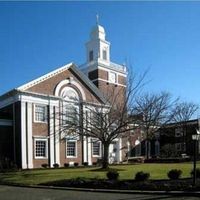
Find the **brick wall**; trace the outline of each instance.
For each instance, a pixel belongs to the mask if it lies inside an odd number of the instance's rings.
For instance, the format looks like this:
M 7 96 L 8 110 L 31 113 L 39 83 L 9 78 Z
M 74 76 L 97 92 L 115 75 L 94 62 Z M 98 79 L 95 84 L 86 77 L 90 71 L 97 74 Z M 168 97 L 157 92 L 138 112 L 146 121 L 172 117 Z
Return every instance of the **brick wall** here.
M 78 164 L 81 165 L 82 163 L 82 145 L 81 140 L 78 140 L 77 143 L 77 154 L 75 158 L 67 158 L 66 155 L 66 140 L 62 140 L 60 144 L 60 165 L 63 166 L 64 166 L 65 163 L 74 162 L 80 163 Z
M 86 85 L 73 71 L 74 70 L 68 69 L 70 70 L 65 70 L 65 71 L 54 76 L 42 82 L 27 89 L 27 91 L 29 91 L 43 94 L 50 95 L 54 95 L 54 92 L 56 87 L 61 81 L 66 79 L 70 77 L 73 77 L 75 81 L 79 83 L 82 87 L 86 95 L 86 101 L 91 102 L 93 102 L 98 103 L 99 101 L 98 96 L 97 98 L 90 89 Z

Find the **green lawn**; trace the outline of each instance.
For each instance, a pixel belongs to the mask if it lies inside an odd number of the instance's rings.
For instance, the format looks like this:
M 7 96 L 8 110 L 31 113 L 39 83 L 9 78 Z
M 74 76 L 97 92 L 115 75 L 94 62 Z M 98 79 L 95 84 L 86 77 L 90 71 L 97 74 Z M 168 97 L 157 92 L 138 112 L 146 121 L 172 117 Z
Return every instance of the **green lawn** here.
M 73 168 L 51 169 L 47 169 L 27 170 L 16 172 L 0 173 L 0 182 L 7 182 L 17 184 L 27 184 L 25 185 L 37 184 L 55 180 L 70 179 L 79 177 L 90 178 L 106 178 L 106 172 L 104 171 L 98 170 L 98 168 L 87 167 L 83 168 Z M 144 164 L 122 165 L 117 165 L 110 167 L 117 169 L 120 175 L 120 179 L 132 179 L 136 172 L 140 171 L 149 172 L 150 174 L 150 179 L 167 179 L 167 172 L 171 169 L 180 169 L 183 171 L 182 178 L 190 177 L 190 172 L 193 166 L 191 161 L 190 163 L 162 164 Z M 198 163 L 196 167 L 200 168 L 200 163 Z

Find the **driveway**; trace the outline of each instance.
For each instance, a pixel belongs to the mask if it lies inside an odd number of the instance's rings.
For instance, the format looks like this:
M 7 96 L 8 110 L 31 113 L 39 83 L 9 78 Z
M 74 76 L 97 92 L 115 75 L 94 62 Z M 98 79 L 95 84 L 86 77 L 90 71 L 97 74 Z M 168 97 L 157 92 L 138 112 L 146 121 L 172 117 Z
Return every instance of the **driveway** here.
M 0 186 L 0 200 L 148 200 L 165 200 L 170 199 L 174 200 L 176 199 L 181 200 L 185 199 L 196 200 L 200 198 L 198 197 L 172 197 L 168 195 L 155 195 L 133 194 L 128 194 L 110 193 L 90 192 L 70 191 L 50 189 L 27 188 L 24 187 Z

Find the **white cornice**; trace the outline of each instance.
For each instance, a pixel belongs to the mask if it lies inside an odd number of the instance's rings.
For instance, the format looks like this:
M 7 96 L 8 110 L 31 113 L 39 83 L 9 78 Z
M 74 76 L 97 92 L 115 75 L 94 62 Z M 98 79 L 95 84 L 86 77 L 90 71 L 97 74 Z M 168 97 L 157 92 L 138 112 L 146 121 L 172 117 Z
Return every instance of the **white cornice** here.
M 91 62 L 93 63 L 85 64 L 84 64 L 78 67 L 81 69 L 81 70 L 87 73 L 96 69 L 102 69 L 100 70 L 109 71 L 107 72 L 111 71 L 116 73 L 121 76 L 126 77 L 127 77 L 127 71 L 118 70 L 118 69 L 113 67 L 109 65 L 105 65 L 99 62 Z
M 58 100 L 60 98 L 55 96 L 32 92 L 30 91 L 24 91 L 31 87 L 44 81 L 64 71 L 69 69 L 69 68 L 73 70 L 80 78 L 91 90 L 100 101 L 101 103 L 105 103 L 107 102 L 102 94 L 98 89 L 89 79 L 81 70 L 77 68 L 75 64 L 71 63 L 68 64 L 60 68 L 49 73 L 23 85 L 6 93 L 1 96 L 0 97 L 0 108 L 10 104 L 17 101 L 20 101 L 21 96 L 31 96 L 46 99 Z M 85 100 L 85 99 L 86 98 L 82 99 Z
M 93 82 L 98 81 L 102 81 L 110 84 L 120 86 L 125 87 L 127 86 L 122 84 L 110 82 L 109 80 L 101 79 L 102 78 L 98 78 L 91 81 Z
M 46 80 L 66 70 L 71 66 L 74 64 L 72 62 L 66 65 L 46 74 L 38 78 L 23 85 L 17 88 L 18 90 L 22 90 L 23 91 L 33 86 Z

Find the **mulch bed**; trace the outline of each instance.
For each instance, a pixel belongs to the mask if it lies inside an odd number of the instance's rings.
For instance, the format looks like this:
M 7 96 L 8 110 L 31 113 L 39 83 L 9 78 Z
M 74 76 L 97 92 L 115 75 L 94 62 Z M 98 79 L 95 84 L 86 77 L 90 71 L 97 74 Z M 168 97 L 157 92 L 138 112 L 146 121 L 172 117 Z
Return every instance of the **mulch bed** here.
M 159 190 L 168 191 L 200 191 L 200 180 L 197 180 L 196 188 L 192 186 L 192 179 L 167 180 L 151 180 L 143 182 L 132 180 L 117 180 L 115 181 L 103 179 L 90 179 L 78 178 L 76 179 L 62 180 L 49 182 L 40 184 L 41 185 L 49 186 L 68 187 L 86 188 L 101 189 L 110 189 L 131 190 L 147 190 L 161 191 Z

